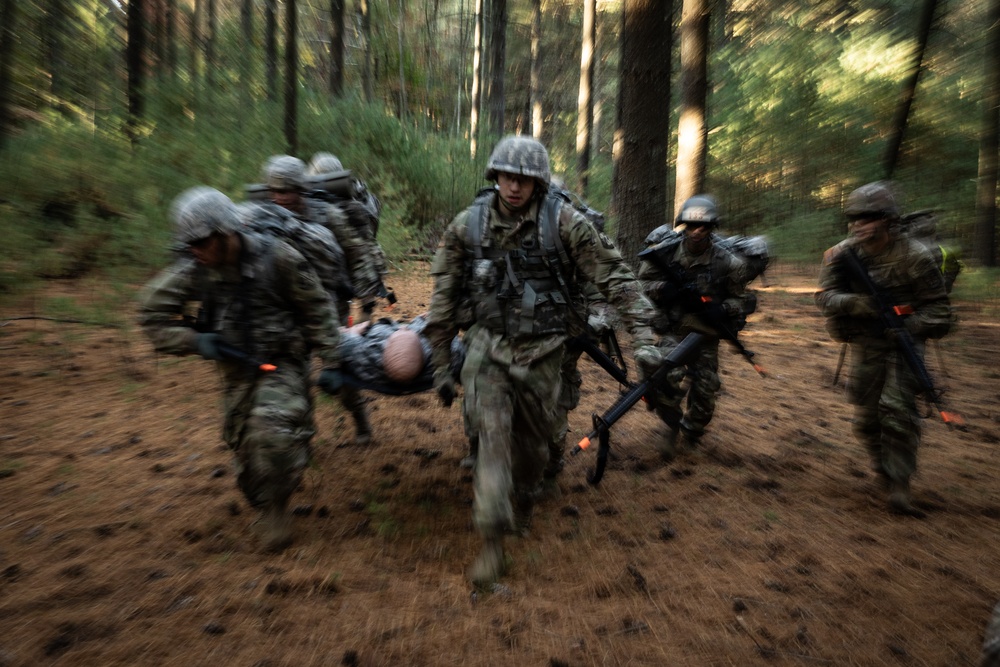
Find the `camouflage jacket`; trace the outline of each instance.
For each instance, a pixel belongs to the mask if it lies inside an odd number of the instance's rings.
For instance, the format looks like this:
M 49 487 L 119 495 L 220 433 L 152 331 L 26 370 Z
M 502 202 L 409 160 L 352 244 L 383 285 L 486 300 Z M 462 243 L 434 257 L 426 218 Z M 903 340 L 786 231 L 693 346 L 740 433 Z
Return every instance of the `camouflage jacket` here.
M 639 284 L 612 242 L 581 214 L 563 205 L 559 212 L 558 233 L 571 266 L 561 266 L 560 273 L 570 291 L 578 293 L 583 282 L 591 282 L 620 315 L 632 334 L 635 347 L 655 341 L 649 323 L 653 314 L 652 304 L 642 295 Z M 458 311 L 463 300 L 479 300 L 472 279 L 473 249 L 469 247 L 468 227 L 475 207 L 470 207 L 458 215 L 447 227 L 432 264 L 431 273 L 435 281 L 427 327 L 425 332 L 433 347 L 433 363 L 436 368 L 447 368 L 450 359 L 451 341 L 459 329 Z M 493 359 L 527 365 L 565 344 L 568 332 L 556 332 L 533 336 L 510 336 L 489 330 L 489 353 Z M 516 250 L 538 238 L 537 222 L 540 204 L 536 201 L 519 221 L 501 215 L 494 204 L 488 207 L 489 217 L 483 235 L 483 245 L 493 245 L 508 251 Z
M 178 260 L 147 284 L 140 297 L 140 323 L 159 352 L 180 355 L 197 353 L 197 331 L 219 332 L 225 341 L 264 361 L 290 356 L 300 358 L 314 350 L 326 367 L 339 367 L 337 321 L 333 306 L 317 275 L 306 259 L 292 246 L 276 238 L 251 232 L 238 232 L 243 246 L 239 265 L 209 269 L 186 257 Z M 195 304 L 201 304 L 198 331 L 184 317 Z
M 743 261 L 738 257 L 715 242 L 716 236 L 705 251 L 697 255 L 691 253 L 682 239 L 661 241 L 669 255 L 668 264 L 676 264 L 685 278 L 701 295 L 721 304 L 731 318 L 735 329 L 741 329 L 745 323 L 746 317 L 756 309 L 756 296 L 746 288 L 746 274 Z M 695 313 L 689 312 L 677 301 L 670 304 L 657 304 L 659 313 L 655 321 L 658 332 L 682 336 L 694 331 L 718 338 L 718 333 L 703 323 Z M 639 276 L 647 295 L 655 294 L 666 280 L 666 276 L 659 264 L 644 258 L 640 263 Z
M 324 226 L 332 233 L 343 250 L 347 260 L 347 269 L 356 298 L 361 299 L 377 295 L 381 282 L 379 267 L 384 264 L 383 256 L 368 226 L 353 225 L 346 214 L 338 205 L 311 198 L 304 198 L 306 211 L 303 217 L 309 221 Z
M 853 238 L 845 240 L 825 252 L 820 273 L 819 288 L 815 295 L 816 304 L 827 319 L 827 328 L 836 340 L 884 339 L 884 327 L 876 317 L 858 317 L 851 314 L 857 295 L 868 296 L 863 285 L 848 276 L 840 261 L 841 252 L 848 247 L 853 248 L 872 279 L 895 305 L 907 305 L 912 307 L 914 314 L 907 316 L 906 325 L 911 334 L 917 339 L 938 338 L 947 334 L 952 325 L 953 317 L 943 279 L 933 257 L 921 244 L 906 237 L 893 236 L 887 246 L 877 255 L 868 255 Z

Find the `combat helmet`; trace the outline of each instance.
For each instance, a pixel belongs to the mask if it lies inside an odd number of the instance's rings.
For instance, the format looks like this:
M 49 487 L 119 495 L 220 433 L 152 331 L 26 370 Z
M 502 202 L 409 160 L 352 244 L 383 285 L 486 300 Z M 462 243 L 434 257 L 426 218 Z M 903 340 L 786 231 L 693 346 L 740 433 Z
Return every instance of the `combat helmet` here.
M 263 169 L 262 177 L 269 190 L 303 190 L 305 186 L 305 177 L 306 165 L 302 160 L 288 155 L 276 155 L 268 159 Z
M 309 176 L 313 176 L 335 172 L 339 172 L 344 170 L 342 163 L 336 156 L 328 152 L 317 152 L 312 157 L 310 161 L 307 173 Z
M 175 248 L 180 250 L 215 233 L 227 234 L 239 228 L 240 220 L 236 206 L 228 197 L 216 189 L 205 186 L 198 186 L 185 191 L 176 198 L 171 207 L 171 216 L 175 225 Z
M 713 196 L 706 194 L 699 194 L 689 198 L 683 203 L 675 221 L 677 225 L 681 224 L 694 223 L 701 225 L 718 226 L 720 219 L 717 201 Z
M 897 198 L 888 183 L 879 181 L 864 185 L 851 192 L 847 197 L 844 208 L 844 214 L 849 219 L 873 218 L 877 217 L 897 220 L 900 216 L 900 208 Z
M 535 178 L 544 188 L 548 188 L 551 177 L 548 152 L 542 144 L 533 138 L 519 135 L 510 135 L 500 140 L 495 147 L 488 161 L 484 177 L 488 180 L 496 180 L 499 172 L 524 175 Z

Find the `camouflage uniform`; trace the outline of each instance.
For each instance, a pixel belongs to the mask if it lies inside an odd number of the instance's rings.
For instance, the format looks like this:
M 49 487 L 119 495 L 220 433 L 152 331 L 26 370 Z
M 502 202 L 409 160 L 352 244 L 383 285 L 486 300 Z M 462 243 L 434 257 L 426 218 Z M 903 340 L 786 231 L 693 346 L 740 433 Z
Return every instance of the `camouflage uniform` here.
M 387 263 L 383 250 L 374 235 L 377 224 L 377 211 L 381 206 L 373 195 L 369 194 L 365 185 L 355 179 L 356 188 L 364 195 L 369 206 L 348 202 L 337 204 L 310 199 L 308 218 L 323 225 L 332 232 L 344 250 L 347 257 L 348 268 L 356 298 L 362 305 L 361 321 L 367 321 L 374 309 L 375 301 L 383 287 L 383 278 L 388 274 Z M 314 179 L 328 173 L 343 171 L 343 165 L 337 157 L 329 153 L 321 152 L 315 154 L 309 164 L 308 175 Z
M 918 355 L 923 356 L 925 338 L 940 338 L 950 330 L 952 320 L 950 307 L 942 276 L 929 252 L 917 242 L 894 234 L 888 246 L 875 256 L 868 256 L 861 245 L 850 238 L 828 250 L 823 259 L 816 302 L 827 321 L 827 328 L 836 340 L 850 343 L 851 357 L 848 396 L 855 409 L 852 431 L 871 456 L 873 469 L 891 481 L 908 482 L 916 467 L 917 450 L 920 438 L 920 417 L 916 404 L 917 383 L 914 375 L 891 340 L 886 337 L 883 326 L 871 308 L 858 301 L 858 297 L 868 297 L 864 286 L 848 278 L 840 264 L 841 252 L 847 247 L 853 247 L 873 280 L 898 304 L 910 304 L 915 312 L 906 319 L 906 326 L 915 339 Z
M 679 302 L 671 300 L 665 302 L 655 297 L 666 279 L 662 269 L 652 261 L 640 261 L 639 276 L 646 292 L 659 310 L 653 326 L 661 336 L 659 345 L 672 350 L 688 333 L 699 332 L 707 335 L 694 358 L 686 367 L 679 368 L 668 375 L 653 401 L 655 410 L 670 430 L 661 452 L 668 457 L 672 455 L 678 427 L 690 445 L 695 445 L 714 415 L 717 393 L 721 386 L 718 370 L 719 333 L 702 322 L 696 314 L 686 311 Z M 733 322 L 735 330 L 755 306 L 755 298 L 746 288 L 744 265 L 738 256 L 719 246 L 711 236 L 707 249 L 696 255 L 689 251 L 683 239 L 665 240 L 653 248 L 677 245 L 666 260 L 680 268 L 687 282 L 693 284 L 700 294 L 710 297 L 714 303 L 720 304 Z M 682 415 L 682 403 L 685 393 L 681 387 L 685 374 L 691 378 L 686 408 Z
M 979 667 L 1000 667 L 1000 603 L 994 607 L 991 619 L 985 631 Z
M 371 263 L 364 254 L 365 243 L 340 209 L 333 205 L 302 196 L 299 200 L 299 210 L 288 209 L 297 220 L 322 226 L 332 234 L 345 255 L 348 275 L 355 296 L 374 290 L 378 280 Z M 264 179 L 270 189 L 293 189 L 302 192 L 305 186 L 305 164 L 296 158 L 284 155 L 271 157 L 262 170 Z M 366 445 L 371 441 L 371 425 L 368 418 L 365 399 L 356 388 L 344 386 L 338 397 L 343 406 L 351 412 L 356 424 L 355 444 Z M 335 301 L 339 325 L 346 326 L 349 322 L 350 304 L 347 298 L 340 298 Z
M 563 388 L 561 376 L 568 330 L 539 334 L 507 335 L 502 325 L 489 325 L 480 314 L 465 336 L 467 355 L 462 374 L 465 402 L 479 433 L 479 455 L 475 470 L 474 523 L 485 534 L 512 526 L 512 495 L 520 502 L 534 495 L 549 457 L 549 443 L 565 418 L 564 410 L 557 410 Z M 635 346 L 649 345 L 654 339 L 647 325 L 653 311 L 613 244 L 584 218 L 569 207 L 560 208 L 558 232 L 578 274 L 565 276 L 570 284 L 584 279 L 594 284 L 631 325 Z M 460 213 L 448 227 L 431 267 L 435 282 L 426 334 L 434 348 L 433 359 L 434 368 L 448 368 L 453 337 L 457 334 L 456 311 L 462 298 L 471 298 L 478 309 L 482 307 L 488 291 L 474 285 L 473 253 L 466 243 L 472 208 Z M 538 242 L 537 220 L 539 205 L 536 201 L 519 222 L 501 215 L 492 204 L 483 243 L 512 251 Z M 566 323 L 572 316 L 566 312 Z
M 198 353 L 200 330 L 221 335 L 221 339 L 278 368 L 272 372 L 261 372 L 248 363 L 229 360 L 217 361 L 224 383 L 224 439 L 234 453 L 238 485 L 253 508 L 284 507 L 298 484 L 309 457 L 309 443 L 315 432 L 309 375 L 310 350 L 317 354 L 328 369 L 340 367 L 337 353 L 338 333 L 330 300 L 314 270 L 296 249 L 273 237 L 244 230 L 233 231 L 242 242 L 238 264 L 208 268 L 185 256 L 155 277 L 145 288 L 141 297 L 140 322 L 158 352 L 179 355 Z M 182 316 L 192 302 L 201 302 L 203 314 L 198 330 L 187 325 Z

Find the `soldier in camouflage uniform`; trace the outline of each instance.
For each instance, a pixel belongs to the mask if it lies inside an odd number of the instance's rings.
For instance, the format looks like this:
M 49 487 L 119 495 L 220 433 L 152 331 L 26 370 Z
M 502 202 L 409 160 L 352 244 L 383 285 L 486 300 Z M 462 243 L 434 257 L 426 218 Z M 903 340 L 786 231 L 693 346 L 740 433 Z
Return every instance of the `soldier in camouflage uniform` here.
M 315 271 L 296 249 L 272 236 L 253 233 L 241 224 L 235 206 L 224 194 L 203 186 L 185 192 L 173 204 L 177 246 L 186 253 L 147 285 L 141 298 L 140 321 L 158 351 L 178 355 L 198 354 L 217 363 L 224 382 L 224 438 L 234 454 L 238 486 L 252 507 L 261 511 L 260 536 L 264 548 L 276 551 L 291 542 L 291 526 L 287 506 L 309 459 L 309 443 L 315 432 L 310 385 L 310 349 L 324 362 L 319 384 L 329 392 L 337 392 L 341 383 L 337 351 L 338 333 L 332 305 Z M 253 363 L 233 357 L 231 345 L 252 357 L 276 366 L 276 370 L 266 372 Z M 185 311 L 196 301 L 202 305 L 194 328 L 184 319 Z
M 347 255 L 352 276 L 359 275 L 352 282 L 361 305 L 358 323 L 370 320 L 380 291 L 384 291 L 383 281 L 388 272 L 386 259 L 382 248 L 376 239 L 377 217 L 372 225 L 371 216 L 377 216 L 378 211 L 366 206 L 346 201 L 340 204 L 331 204 L 337 212 L 328 216 L 338 228 L 334 233 Z M 340 159 L 328 152 L 318 152 L 311 157 L 306 176 L 315 179 L 324 175 L 344 171 Z M 373 204 L 375 209 L 380 209 L 381 205 L 376 198 L 368 193 L 366 185 L 354 179 L 355 188 L 366 195 L 366 202 Z M 372 276 L 373 270 L 378 282 L 373 285 Z M 364 273 L 358 264 L 364 263 Z
M 498 183 L 496 194 L 460 213 L 446 229 L 431 268 L 435 282 L 426 334 L 432 345 L 436 389 L 446 407 L 457 393 L 449 369 L 452 338 L 457 334 L 460 304 L 468 298 L 474 308 L 474 322 L 464 337 L 467 353 L 461 376 L 467 408 L 479 435 L 479 452 L 474 471 L 473 521 L 483 538 L 483 548 L 467 574 L 475 585 L 487 585 L 501 577 L 504 565 L 502 534 L 512 528 L 524 535 L 528 527 L 537 492 L 549 455 L 549 443 L 561 414 L 557 407 L 562 386 L 560 375 L 568 335 L 569 309 L 568 286 L 583 280 L 591 281 L 620 313 L 632 333 L 638 363 L 653 369 L 662 359 L 648 324 L 653 309 L 612 243 L 580 214 L 546 196 L 550 174 L 547 150 L 538 142 L 528 137 L 508 136 L 498 143 L 489 160 L 485 177 Z
M 912 505 L 910 479 L 916 468 L 920 431 L 920 417 L 916 404 L 917 380 L 879 318 L 876 304 L 863 285 L 851 278 L 842 265 L 841 257 L 846 247 L 854 250 L 874 282 L 899 305 L 910 305 L 914 312 L 905 319 L 906 328 L 915 340 L 918 354 L 923 355 L 925 340 L 946 335 L 952 326 L 951 310 L 942 275 L 930 253 L 918 243 L 898 233 L 900 209 L 895 195 L 887 184 L 877 182 L 862 186 L 848 196 L 844 210 L 850 224 L 852 236 L 824 253 L 816 302 L 827 321 L 827 329 L 836 340 L 850 343 L 851 367 L 847 396 L 855 406 L 853 432 L 870 454 L 872 468 L 890 491 L 890 508 L 899 513 L 921 517 L 923 513 Z
M 707 308 L 720 308 L 719 319 L 730 322 L 734 332 L 739 330 L 756 307 L 756 296 L 747 291 L 744 265 L 741 259 L 715 242 L 713 232 L 720 220 L 716 200 L 709 195 L 697 195 L 684 202 L 674 224 L 683 226 L 682 236 L 672 235 L 651 248 L 660 258 L 658 262 L 646 257 L 640 263 L 639 274 L 645 293 L 659 310 L 653 326 L 661 336 L 660 346 L 674 348 L 688 333 L 699 332 L 706 336 L 693 360 L 670 374 L 659 388 L 653 402 L 654 408 L 667 427 L 658 445 L 661 456 L 668 461 L 679 452 L 678 435 L 682 436 L 687 449 L 695 449 L 715 413 L 717 393 L 721 387 L 718 368 L 720 333 L 707 323 L 680 298 L 678 286 L 668 279 L 663 264 L 701 296 L 708 299 Z M 686 374 L 690 379 L 686 409 L 681 411 L 685 392 L 681 386 Z
M 263 176 L 273 202 L 291 212 L 304 221 L 321 225 L 333 234 L 346 255 L 352 286 L 356 296 L 374 291 L 378 279 L 371 264 L 361 250 L 366 246 L 357 236 L 342 212 L 334 206 L 302 196 L 306 183 L 305 164 L 297 158 L 285 155 L 271 157 L 264 167 Z M 366 408 L 366 401 L 357 389 L 346 386 L 340 394 L 341 403 L 352 413 L 356 425 L 355 444 L 363 446 L 370 444 L 372 437 L 372 431 Z M 337 305 L 340 326 L 348 325 L 350 305 L 346 299 L 339 299 Z

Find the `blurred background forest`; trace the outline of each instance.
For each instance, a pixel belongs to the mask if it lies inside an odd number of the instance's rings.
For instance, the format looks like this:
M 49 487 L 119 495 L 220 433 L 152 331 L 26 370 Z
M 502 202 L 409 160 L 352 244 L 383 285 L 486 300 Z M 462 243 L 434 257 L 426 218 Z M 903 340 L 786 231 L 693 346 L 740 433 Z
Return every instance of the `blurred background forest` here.
M 890 176 L 900 185 L 906 211 L 935 208 L 947 243 L 962 249 L 969 268 L 958 289 L 996 291 L 997 126 L 1000 91 L 999 0 L 809 0 L 211 0 L 0 0 L 0 230 L 5 246 L 0 263 L 0 299 L 47 279 L 100 275 L 126 285 L 168 261 L 169 203 L 184 187 L 208 183 L 239 199 L 269 155 L 288 152 L 308 160 L 313 151 L 333 151 L 380 196 L 385 206 L 379 239 L 392 260 L 430 253 L 439 230 L 483 187 L 482 170 L 495 139 L 506 133 L 535 134 L 549 147 L 555 171 L 596 207 L 607 211 L 623 252 L 630 257 L 645 232 L 671 219 L 677 198 L 707 190 L 720 197 L 727 233 L 767 234 L 780 260 L 816 263 L 824 249 L 846 234 L 840 209 L 843 196 L 862 183 Z

